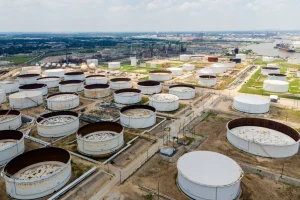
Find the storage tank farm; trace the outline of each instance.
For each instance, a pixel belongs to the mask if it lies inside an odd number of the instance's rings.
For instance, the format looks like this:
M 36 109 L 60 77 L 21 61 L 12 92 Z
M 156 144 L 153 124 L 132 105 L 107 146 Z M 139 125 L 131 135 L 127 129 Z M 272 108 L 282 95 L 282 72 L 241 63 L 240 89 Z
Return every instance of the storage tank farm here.
M 276 67 L 262 67 L 261 72 L 262 75 L 275 74 L 280 74 L 280 69 Z
M 181 68 L 168 68 L 166 69 L 172 72 L 172 76 L 181 76 L 183 73 L 183 69 Z
M 6 94 L 5 90 L 1 89 L 0 90 L 0 106 L 3 102 L 4 104 L 7 100 L 6 99 Z
M 22 75 L 18 75 L 17 79 L 18 79 L 20 85 L 33 84 L 37 83 L 37 79 L 40 78 L 40 74 L 20 74 Z
M 270 104 L 270 100 L 266 98 L 254 95 L 238 95 L 240 96 L 235 96 L 233 102 L 233 109 L 243 112 L 253 114 L 261 114 L 269 112 Z
M 218 200 L 231 199 L 235 199 L 239 196 L 240 192 L 240 186 L 244 173 L 240 166 L 232 159 L 224 155 L 215 152 L 205 151 L 194 151 L 185 154 L 180 157 L 177 162 L 177 169 L 178 171 L 177 180 L 179 188 L 188 196 L 193 199 L 197 200 L 210 199 Z
M 25 149 L 24 140 L 24 136 L 22 132 L 15 130 L 0 130 L 0 166 L 2 166 L 8 162 L 10 160 L 18 155 L 23 153 Z
M 179 99 L 184 100 L 193 99 L 195 96 L 195 88 L 194 86 L 186 85 L 173 85 L 169 87 L 169 93 L 174 95 L 178 97 Z
M 67 81 L 61 81 L 59 84 L 59 91 L 62 92 L 79 92 L 84 90 L 84 82 L 80 80 L 69 80 Z
M 50 70 L 45 70 L 45 76 L 47 77 L 51 76 L 50 77 L 52 76 L 61 78 L 65 78 L 64 77 L 65 74 L 64 69 L 48 69 Z
M 77 93 L 65 92 L 63 93 L 57 93 L 47 96 L 47 100 L 46 98 L 47 104 L 47 108 L 51 110 L 56 111 L 69 110 L 78 107 L 80 103 L 79 97 Z
M 69 181 L 72 175 L 71 162 L 71 157 L 68 151 L 60 148 L 50 147 L 46 148 L 41 148 L 29 151 L 19 155 L 8 162 L 3 169 L 2 174 L 5 181 L 6 188 L 7 194 L 11 197 L 15 199 L 36 199 L 44 197 L 59 190 L 61 188 Z
M 142 93 L 143 94 L 151 95 L 153 94 L 160 93 L 162 88 L 161 83 L 157 81 L 153 81 L 149 80 L 151 81 L 142 81 L 137 83 L 139 91 L 140 89 Z
M 68 72 L 64 74 L 64 81 L 75 80 L 79 80 L 83 81 L 85 80 L 85 76 L 83 72 Z
M 288 92 L 289 88 L 289 82 L 285 81 L 277 80 L 265 80 L 263 84 L 263 88 L 265 91 L 281 93 Z
M 42 92 L 42 95 L 47 95 L 48 93 L 48 88 L 46 84 L 40 84 L 37 83 L 33 84 L 28 84 L 20 86 L 19 89 L 20 92 L 25 91 L 25 92 L 28 91 L 38 91 Z
M 114 79 L 110 79 L 110 88 L 115 90 L 128 88 L 132 88 L 132 80 L 129 78 L 112 78 Z
M 156 122 L 156 110 L 154 107 L 146 105 L 130 105 L 123 107 L 120 111 L 120 122 L 122 126 L 130 128 L 147 128 L 154 125 Z
M 56 112 L 52 112 L 40 115 L 37 119 L 37 129 L 38 133 L 40 136 L 49 138 L 66 136 L 76 132 L 78 130 L 79 126 L 79 116 L 76 112 L 68 111 L 58 111 Z
M 96 157 L 106 157 L 114 153 L 120 149 L 124 144 L 124 140 L 123 133 L 124 129 L 123 126 L 115 122 L 99 122 L 95 123 L 88 124 L 78 129 L 76 137 L 77 139 L 77 148 L 79 152 L 85 155 Z
M 152 71 L 149 71 L 149 80 L 158 81 L 167 81 L 172 79 L 172 72 L 168 70 L 156 70 Z
M 156 95 L 152 95 L 149 99 L 149 105 L 153 107 L 158 111 L 173 111 L 178 109 L 179 107 L 179 97 L 176 96 L 172 94 L 154 94 Z
M 212 75 L 200 75 L 199 78 L 199 84 L 201 85 L 208 86 L 212 86 L 216 85 L 217 81 L 217 77 Z
M 84 93 L 85 97 L 90 98 L 96 98 L 94 99 L 106 97 L 110 95 L 111 94 L 110 87 L 108 84 L 94 84 L 90 85 L 86 85 L 84 88 Z
M 0 130 L 15 130 L 21 127 L 22 123 L 21 116 L 21 112 L 17 110 L 12 110 L 13 109 L 9 110 L 0 110 Z
M 274 80 L 287 81 L 287 76 L 284 74 L 268 74 L 268 80 Z
M 13 109 L 23 109 L 37 106 L 43 103 L 43 96 L 41 91 L 22 91 L 24 92 L 19 92 L 9 95 L 9 99 L 10 107 Z
M 258 118 L 240 118 L 231 121 L 227 123 L 227 138 L 230 143 L 237 148 L 241 150 L 258 156 L 274 158 L 283 158 L 290 157 L 294 155 L 298 152 L 299 146 L 299 141 L 300 137 L 298 131 L 282 123 L 266 119 Z
M 87 76 L 85 81 L 86 83 L 86 85 L 99 84 L 107 84 L 108 81 L 106 76 L 105 75 L 95 74 L 93 75 L 91 75 Z
M 38 78 L 37 81 L 38 84 L 46 84 L 47 86 L 47 88 L 55 88 L 59 86 L 59 82 L 61 82 L 61 81 L 60 77 L 56 76 L 48 76 L 46 77 Z
M 0 89 L 3 89 L 4 90 L 6 94 L 13 93 L 19 91 L 19 85 L 20 87 L 19 81 L 11 80 L 7 81 L 0 81 Z
M 141 102 L 142 98 L 142 95 L 141 90 L 137 89 L 130 88 L 128 89 L 124 89 L 116 90 L 114 93 L 114 100 L 116 103 L 125 104 L 135 104 Z

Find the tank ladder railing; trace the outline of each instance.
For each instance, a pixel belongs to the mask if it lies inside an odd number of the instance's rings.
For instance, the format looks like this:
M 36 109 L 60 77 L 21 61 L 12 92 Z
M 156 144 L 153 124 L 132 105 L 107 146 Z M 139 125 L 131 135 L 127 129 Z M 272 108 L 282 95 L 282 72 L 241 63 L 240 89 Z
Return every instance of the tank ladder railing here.
M 30 100 L 36 104 L 37 107 L 39 105 L 38 102 L 35 101 L 29 97 L 26 96 L 26 98 Z

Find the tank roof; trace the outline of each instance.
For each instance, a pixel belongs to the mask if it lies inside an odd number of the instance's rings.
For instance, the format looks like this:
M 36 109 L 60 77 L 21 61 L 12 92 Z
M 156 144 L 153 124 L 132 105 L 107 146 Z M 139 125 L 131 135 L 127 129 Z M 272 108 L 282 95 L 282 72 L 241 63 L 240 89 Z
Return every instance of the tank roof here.
M 271 103 L 270 102 L 270 100 L 266 98 L 254 95 L 238 95 L 240 96 L 236 96 L 235 95 L 234 100 L 237 101 L 248 104 L 254 104 L 258 105 Z
M 63 75 L 84 75 L 84 73 L 82 72 L 68 72 Z
M 25 84 L 27 85 L 23 85 L 18 88 L 21 89 L 37 89 L 45 87 L 47 87 L 47 85 L 45 84 Z
M 132 88 L 128 88 L 124 89 L 121 89 L 117 90 L 114 92 L 115 94 L 124 93 L 128 92 L 141 93 L 141 90 Z
M 93 123 L 85 125 L 78 129 L 77 134 L 78 135 L 82 137 L 94 132 L 101 131 L 112 131 L 117 133 L 121 133 L 123 130 L 123 126 L 118 123 L 114 122 L 95 122 L 97 123 Z
M 146 109 L 150 110 L 154 112 L 156 112 L 156 109 L 154 107 L 147 105 L 129 105 L 131 106 L 126 106 L 121 109 L 120 112 L 121 113 L 122 113 L 128 110 L 135 109 Z
M 212 187 L 230 186 L 240 180 L 243 176 L 243 171 L 239 165 L 232 159 L 224 155 L 215 152 L 205 151 L 196 151 L 187 153 L 180 157 L 177 163 L 177 167 L 179 172 L 187 179 L 194 183 L 205 186 Z
M 66 81 L 62 81 L 58 83 L 61 85 L 74 84 L 84 83 L 82 82 L 84 81 L 78 80 L 68 80 Z
M 131 81 L 131 79 L 129 78 L 114 78 L 109 80 L 112 82 L 116 82 L 127 81 Z
M 22 98 L 31 97 L 35 97 L 43 94 L 42 93 L 41 91 L 21 91 L 23 92 L 18 92 L 10 95 L 9 98 Z
M 96 89 L 105 88 L 109 88 L 109 85 L 107 84 L 93 84 L 91 85 L 87 85 L 83 88 L 88 89 Z
M 138 85 L 143 86 L 155 86 L 160 85 L 160 82 L 156 81 L 149 80 L 147 81 L 142 81 L 137 83 Z
M 22 74 L 17 76 L 20 78 L 28 78 L 33 77 L 40 76 L 40 74 Z

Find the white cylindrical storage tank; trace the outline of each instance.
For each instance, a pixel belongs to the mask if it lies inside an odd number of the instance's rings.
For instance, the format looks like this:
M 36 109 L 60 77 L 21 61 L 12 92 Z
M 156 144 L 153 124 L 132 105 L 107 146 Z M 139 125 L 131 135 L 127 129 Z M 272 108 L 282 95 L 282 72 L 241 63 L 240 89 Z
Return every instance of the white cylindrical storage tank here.
M 171 71 L 173 76 L 181 76 L 183 73 L 183 69 L 181 68 L 167 68 L 167 70 Z
M 235 96 L 233 102 L 233 108 L 239 111 L 252 114 L 261 114 L 269 112 L 270 102 L 270 100 L 266 98 L 254 95 L 238 95 L 240 96 Z
M 109 62 L 108 64 L 108 68 L 111 69 L 119 69 L 121 66 L 120 62 Z
M 141 90 L 142 94 L 146 94 L 151 95 L 151 94 L 160 93 L 161 91 L 162 86 L 161 86 L 160 82 L 156 81 L 142 81 L 137 83 L 139 91 L 140 90 Z
M 33 84 L 37 83 L 37 79 L 41 77 L 40 76 L 39 74 L 22 74 L 24 75 L 19 75 L 17 78 L 19 82 L 20 85 Z
M 178 99 L 184 100 L 193 99 L 195 96 L 195 88 L 194 86 L 186 85 L 173 85 L 169 87 L 169 93 L 174 95 L 178 97 L 180 98 Z
M 288 58 L 288 63 L 291 64 L 300 64 L 300 58 Z
M 297 77 L 300 77 L 300 71 L 297 71 Z
M 90 98 L 101 98 L 109 96 L 111 93 L 110 88 L 108 84 L 94 84 L 92 85 L 86 85 L 84 88 L 84 93 L 85 97 Z
M 79 129 L 76 136 L 77 140 L 77 148 L 79 152 L 85 155 L 96 157 L 105 157 L 109 156 L 119 150 L 124 144 L 124 139 L 123 135 L 124 127 L 119 124 L 115 122 L 99 122 L 95 123 L 87 124 Z
M 249 153 L 260 156 L 274 158 L 284 158 L 289 157 L 294 155 L 298 152 L 299 146 L 300 137 L 298 131 L 284 124 L 274 121 L 266 119 L 258 118 L 240 118 L 228 122 L 227 127 L 227 138 L 230 143 L 237 148 L 246 152 Z
M 142 99 L 142 95 L 141 90 L 137 89 L 130 88 L 128 89 L 124 89 L 116 90 L 114 93 L 114 100 L 116 103 L 125 104 L 134 104 L 139 103 Z
M 216 74 L 213 69 L 206 67 L 208 68 L 202 68 L 204 69 L 197 70 L 196 75 L 198 76 L 205 75 L 209 75 L 216 76 Z
M 273 62 L 274 61 L 274 57 L 263 57 L 262 60 L 264 62 Z
M 283 93 L 284 92 L 288 92 L 289 88 L 289 82 L 285 81 L 275 80 L 265 80 L 263 85 L 263 89 L 266 91 L 273 92 Z
M 38 78 L 37 81 L 38 84 L 46 84 L 47 86 L 47 88 L 55 88 L 59 86 L 59 82 L 61 81 L 59 77 L 53 76 L 48 76 L 50 77 L 46 77 Z
M 214 72 L 218 74 L 218 73 L 222 73 L 226 72 L 227 68 L 224 64 L 220 63 L 214 63 L 216 64 L 212 64 L 210 67 Z
M 227 69 L 234 68 L 235 68 L 235 64 L 237 63 L 228 61 L 226 62 L 222 62 L 223 66 L 224 64 Z
M 152 126 L 156 123 L 156 110 L 154 107 L 146 105 L 130 105 L 132 106 L 127 106 L 122 108 L 120 111 L 120 123 L 124 126 L 130 128 L 146 128 Z
M 137 66 L 137 61 L 136 57 L 130 57 L 131 62 L 131 66 Z
M 185 64 L 184 64 L 182 68 L 182 69 L 187 71 L 191 71 L 195 70 L 195 65 L 191 64 L 187 64 L 189 63 Z
M 224 155 L 215 152 L 205 151 L 194 151 L 185 154 L 178 159 L 177 166 L 178 172 L 177 181 L 180 189 L 188 196 L 193 199 L 198 200 L 232 200 L 237 198 L 240 193 L 240 184 L 243 177 L 244 173 L 240 166 L 232 159 Z
M 79 92 L 83 90 L 84 90 L 84 82 L 80 80 L 71 80 L 67 81 L 61 81 L 59 84 L 59 91 L 62 92 Z
M 25 91 L 41 91 L 43 95 L 47 95 L 48 93 L 48 89 L 46 84 L 39 84 L 35 83 L 37 84 L 28 84 L 20 86 L 19 89 L 20 92 Z
M 152 68 L 156 68 L 156 63 L 150 63 L 150 67 Z
M 18 81 L 0 81 L 0 89 L 3 89 L 4 90 L 6 94 L 11 93 L 13 93 L 19 91 L 19 86 L 20 86 Z
M 21 131 L 11 130 L 1 130 L 0 133 L 0 166 L 4 165 L 5 164 L 12 159 L 17 156 L 23 153 L 25 149 L 24 140 L 24 136 L 22 132 Z
M 0 110 L 0 130 L 15 130 L 21 127 L 22 123 L 21 116 L 21 112 L 17 110 Z
M 48 109 L 56 111 L 67 110 L 75 108 L 79 106 L 80 102 L 78 94 L 74 93 L 64 92 L 66 93 L 59 93 L 53 94 L 48 96 L 46 100 L 47 100 L 47 105 Z
M 38 133 L 40 136 L 49 138 L 66 136 L 76 132 L 78 130 L 79 126 L 79 116 L 76 112 L 68 111 L 56 111 L 58 112 L 53 112 L 40 115 L 41 116 L 37 118 L 37 129 Z
M 149 71 L 149 80 L 158 81 L 167 81 L 172 79 L 172 72 L 168 70 L 156 70 L 152 71 Z
M 57 191 L 65 185 L 70 179 L 72 175 L 71 162 L 71 157 L 68 151 L 60 148 L 49 147 L 47 148 L 42 148 L 29 151 L 17 156 L 8 162 L 4 168 L 2 173 L 5 181 L 6 189 L 7 194 L 11 197 L 17 199 L 35 199 L 43 197 L 48 195 Z
M 0 106 L 1 104 L 6 102 L 6 95 L 5 90 L 1 89 L 0 90 Z
M 212 86 L 216 85 L 217 81 L 217 77 L 216 76 L 208 75 L 202 75 L 200 76 L 199 77 L 199 84 L 201 85 L 208 86 Z
M 268 80 L 276 80 L 287 81 L 287 76 L 283 74 L 268 74 Z
M 9 98 L 10 107 L 14 109 L 21 109 L 33 107 L 37 106 L 43 103 L 43 96 L 41 91 L 25 91 L 16 93 L 10 95 Z
M 53 76 L 56 77 L 63 78 L 65 73 L 64 70 L 65 69 L 48 69 L 50 70 L 45 70 L 45 76 L 51 76 L 49 77 Z
M 280 68 L 280 66 L 276 63 L 269 63 L 271 64 L 267 64 L 267 67 Z
M 107 82 L 107 77 L 105 75 L 95 74 L 97 75 L 93 75 L 87 76 L 85 81 L 86 83 L 86 85 L 99 84 L 107 84 L 108 80 Z
M 190 55 L 180 55 L 180 60 L 183 61 L 189 61 L 191 57 Z
M 152 95 L 149 99 L 149 105 L 153 107 L 158 111 L 163 111 L 165 112 L 177 110 L 179 107 L 179 97 L 176 96 L 172 94 L 154 94 L 156 95 Z
M 130 78 L 112 78 L 114 79 L 110 79 L 110 88 L 116 90 L 120 89 L 131 88 L 132 86 L 132 82 Z
M 236 54 L 236 58 L 238 58 L 242 60 L 242 61 L 246 60 L 247 57 L 246 54 Z
M 85 76 L 83 72 L 69 72 L 64 74 L 64 79 L 65 81 L 72 80 L 78 80 L 83 81 L 85 80 Z
M 275 74 L 280 74 L 280 69 L 275 67 L 262 67 L 261 72 L 262 75 Z

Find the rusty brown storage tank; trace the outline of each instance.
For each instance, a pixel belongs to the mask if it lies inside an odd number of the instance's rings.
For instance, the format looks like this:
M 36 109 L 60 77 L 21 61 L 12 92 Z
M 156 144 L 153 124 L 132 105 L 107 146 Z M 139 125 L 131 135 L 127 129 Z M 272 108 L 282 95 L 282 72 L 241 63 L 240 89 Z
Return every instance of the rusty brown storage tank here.
M 213 56 L 209 56 L 208 58 L 208 62 L 218 62 L 218 57 Z

